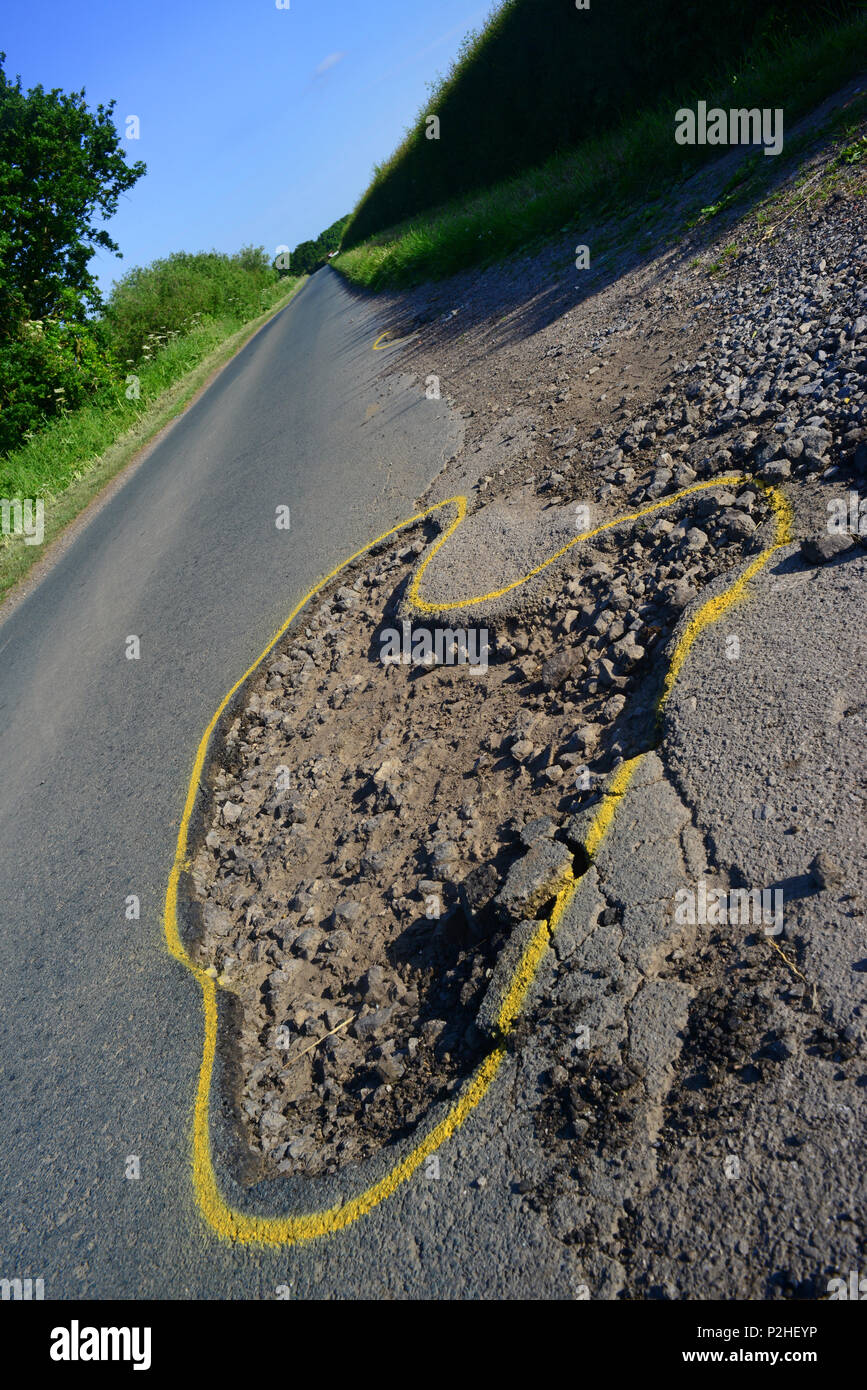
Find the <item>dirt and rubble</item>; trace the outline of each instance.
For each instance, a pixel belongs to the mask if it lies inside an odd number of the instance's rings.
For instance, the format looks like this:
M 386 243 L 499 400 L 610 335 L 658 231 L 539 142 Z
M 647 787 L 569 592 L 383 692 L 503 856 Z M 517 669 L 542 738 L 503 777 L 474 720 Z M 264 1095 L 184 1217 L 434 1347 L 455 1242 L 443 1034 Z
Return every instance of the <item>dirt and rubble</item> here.
M 303 627 L 266 662 L 229 729 L 212 786 L 212 815 L 192 870 L 201 902 L 198 956 L 244 1004 L 242 1046 L 248 1075 L 243 1104 L 253 1142 L 282 1171 L 332 1169 L 405 1132 L 473 1066 L 488 1042 L 475 1020 L 507 932 L 548 906 L 581 848 L 568 828 L 616 764 L 651 743 L 663 646 L 684 601 L 681 576 L 725 572 L 768 539 L 768 508 L 757 489 L 690 495 L 674 507 L 679 523 L 662 514 L 633 547 L 628 577 L 617 585 L 608 551 L 574 550 L 540 597 L 487 627 L 488 665 L 384 662 L 385 635 L 402 631 L 401 599 L 425 542 L 401 540 L 311 608 Z M 699 532 L 689 511 L 730 501 L 728 521 Z M 412 625 L 410 644 L 436 623 Z
M 701 264 L 667 253 L 604 279 L 569 308 L 547 287 L 530 300 L 517 288 L 531 269 L 541 283 L 557 269 L 555 251 L 514 267 L 511 282 L 495 270 L 393 300 L 394 322 L 428 327 L 399 351 L 401 370 L 437 379 L 466 415 L 466 443 L 424 500 L 467 494 L 470 514 L 426 569 L 423 597 L 445 604 L 506 585 L 584 532 L 659 503 L 656 510 L 582 540 L 530 582 L 493 599 L 437 614 L 414 612 L 406 596 L 412 577 L 453 514 L 445 508 L 361 557 L 312 600 L 249 683 L 212 752 L 188 925 L 193 953 L 242 1004 L 239 1108 L 246 1137 L 264 1174 L 334 1172 L 414 1129 L 435 1102 L 452 1094 L 493 1043 L 484 1005 L 506 942 L 525 922 L 544 916 L 559 885 L 586 867 L 579 830 L 614 768 L 657 738 L 657 703 L 676 625 L 706 589 L 773 542 L 775 531 L 766 487 L 783 488 L 813 564 L 862 542 L 858 535 L 827 536 L 827 499 L 863 482 L 867 461 L 864 179 L 854 168 L 841 183 L 833 149 L 816 156 L 818 171 L 834 177 L 812 203 L 772 205 L 786 233 L 768 238 L 761 218 L 736 224 L 723 272 L 707 247 Z M 612 1057 L 591 1077 L 583 1058 L 573 1066 L 553 1065 L 538 1128 L 603 1150 L 628 1128 L 635 1076 Z M 696 997 L 680 1069 L 715 1077 L 736 1064 L 737 1019 L 701 977 L 719 943 L 705 942 L 688 971 Z M 465 625 L 488 636 L 487 665 L 383 660 L 385 639 Z M 675 1143 L 688 1104 L 663 1119 L 658 1096 L 657 1144 Z M 747 1014 L 765 987 L 739 976 Z M 711 1037 L 704 1060 L 693 1056 L 702 1027 Z

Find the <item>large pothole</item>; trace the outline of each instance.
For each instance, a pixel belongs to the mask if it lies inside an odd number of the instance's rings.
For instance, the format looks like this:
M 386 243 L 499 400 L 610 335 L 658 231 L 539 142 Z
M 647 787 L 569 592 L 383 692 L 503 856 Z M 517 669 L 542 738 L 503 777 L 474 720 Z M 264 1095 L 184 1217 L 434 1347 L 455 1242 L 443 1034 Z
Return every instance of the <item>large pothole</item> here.
M 433 532 L 420 528 L 357 563 L 316 600 L 258 670 L 210 759 L 201 841 L 193 852 L 190 951 L 241 1002 L 240 1036 L 233 1041 L 241 1124 L 266 1172 L 317 1174 L 363 1159 L 413 1129 L 435 1102 L 451 1095 L 491 1044 L 476 1022 L 503 946 L 518 922 L 545 909 L 544 882 L 516 889 L 508 868 L 541 839 L 549 843 L 538 864 L 561 872 L 577 848 L 568 819 L 595 797 L 615 762 L 649 744 L 664 639 L 678 616 L 685 572 L 694 583 L 741 560 L 746 542 L 722 530 L 703 558 L 694 555 L 688 504 L 680 502 L 662 525 L 633 543 L 617 577 L 605 557 L 625 540 L 613 532 L 595 550 L 577 549 L 546 573 L 546 584 L 488 630 L 488 666 L 475 665 L 485 638 L 469 633 L 467 664 L 445 664 L 461 650 L 445 644 L 441 660 L 382 663 L 383 653 L 425 654 L 418 622 L 406 630 L 398 618 L 410 575 Z M 434 650 L 439 622 L 424 619 Z M 750 495 L 743 512 L 763 506 Z

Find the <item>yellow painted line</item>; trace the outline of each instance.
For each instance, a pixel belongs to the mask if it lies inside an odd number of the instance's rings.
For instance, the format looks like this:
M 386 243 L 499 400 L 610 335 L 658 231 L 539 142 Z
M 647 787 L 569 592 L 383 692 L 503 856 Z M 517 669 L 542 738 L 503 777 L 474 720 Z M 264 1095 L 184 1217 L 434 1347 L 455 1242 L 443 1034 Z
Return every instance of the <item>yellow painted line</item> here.
M 503 587 L 474 597 L 434 603 L 427 602 L 420 597 L 419 590 L 427 568 L 461 523 L 466 513 L 466 497 L 450 499 L 458 504 L 457 517 L 432 548 L 417 572 L 409 589 L 408 600 L 421 611 L 429 613 L 467 608 L 502 597 L 539 574 L 566 554 L 576 545 L 618 526 L 637 521 L 656 512 L 670 507 L 684 498 L 697 492 L 743 483 L 745 479 L 740 475 L 729 475 L 715 480 L 697 483 L 634 512 L 604 523 L 575 537 L 536 567 Z
M 404 337 L 395 337 L 392 330 L 387 330 L 374 341 L 372 346 L 374 351 L 384 350 L 384 348 L 390 345 L 400 345 L 408 342 L 418 335 L 417 330 L 405 335 Z
M 497 1019 L 498 1027 L 504 1035 L 510 1032 L 519 1014 L 551 939 L 559 927 L 562 917 L 574 894 L 581 878 L 571 877 L 558 895 L 549 920 L 541 923 L 527 947 L 514 975 Z M 644 754 L 621 764 L 614 775 L 590 827 L 585 844 L 586 852 L 590 860 L 602 841 L 613 819 L 616 810 Z
M 793 517 L 788 503 L 780 490 L 756 480 L 758 487 L 765 493 L 774 513 L 776 536 L 775 543 L 753 560 L 728 590 L 706 602 L 692 618 L 678 641 L 666 676 L 660 701 L 660 709 L 667 699 L 693 644 L 702 630 L 722 617 L 725 612 L 744 597 L 749 581 L 765 567 L 774 553 L 791 540 Z
M 212 1161 L 209 1124 L 209 1104 L 216 1048 L 218 1017 L 216 981 L 189 958 L 180 940 L 177 916 L 178 889 L 181 872 L 189 867 L 189 828 L 211 737 L 230 700 L 272 651 L 301 610 L 342 570 L 391 536 L 453 504 L 457 514 L 413 579 L 410 599 L 427 613 L 467 605 L 502 595 L 536 575 L 580 541 L 616 525 L 635 520 L 670 505 L 693 492 L 744 480 L 729 477 L 697 485 L 578 537 L 522 578 L 491 594 L 453 603 L 429 604 L 418 598 L 418 584 L 430 560 L 466 516 L 466 497 L 456 496 L 434 505 L 397 524 L 339 564 L 305 595 L 257 658 L 224 696 L 203 735 L 196 753 L 180 823 L 174 860 L 169 874 L 164 911 L 164 928 L 168 951 L 194 974 L 202 989 L 204 1043 L 193 1114 L 192 1173 L 195 1198 L 206 1220 L 220 1237 L 243 1244 L 281 1246 L 335 1233 L 355 1222 L 393 1194 L 436 1149 L 452 1136 L 489 1091 L 507 1051 L 499 1044 L 480 1064 L 443 1118 L 375 1184 L 345 1202 L 320 1211 L 283 1217 L 252 1216 L 231 1207 L 220 1192 Z M 747 583 L 791 536 L 791 513 L 783 496 L 774 489 L 760 484 L 768 497 L 776 520 L 776 543 L 753 561 L 727 593 L 703 605 L 680 638 L 674 652 L 662 699 L 667 696 L 697 636 L 742 596 Z M 501 1006 L 498 1023 L 503 1036 L 512 1031 L 549 945 L 581 879 L 573 879 L 559 892 L 549 921 L 542 923 L 526 948 Z M 591 860 L 606 834 L 643 754 L 617 768 L 590 827 L 584 848 Z

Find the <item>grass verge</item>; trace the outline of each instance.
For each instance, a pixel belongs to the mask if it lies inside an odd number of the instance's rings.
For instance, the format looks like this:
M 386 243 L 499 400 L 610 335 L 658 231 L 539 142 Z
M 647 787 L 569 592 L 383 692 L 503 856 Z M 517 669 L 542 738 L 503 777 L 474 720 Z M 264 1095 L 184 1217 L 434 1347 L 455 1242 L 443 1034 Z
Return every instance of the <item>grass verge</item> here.
M 26 545 L 22 536 L 0 535 L 0 602 L 44 554 L 46 548 L 136 456 L 161 431 L 186 408 L 211 377 L 230 360 L 265 323 L 287 305 L 305 281 L 301 277 L 262 314 L 241 324 L 236 318 L 215 318 L 174 341 L 138 369 L 140 399 L 127 400 L 122 386 L 112 398 L 101 397 L 86 406 L 54 420 L 27 443 L 0 460 L 0 498 L 42 498 L 45 503 L 45 531 L 42 545 Z
M 365 288 L 405 287 L 500 259 L 546 236 L 587 225 L 590 219 L 622 214 L 638 201 L 658 196 L 682 183 L 702 165 L 726 152 L 719 146 L 682 147 L 674 141 L 674 107 L 669 101 L 632 119 L 605 136 L 596 137 L 526 173 L 382 233 L 341 254 L 330 263 L 355 284 Z M 728 80 L 682 98 L 686 107 L 703 98 L 709 106 L 783 108 L 789 126 L 867 67 L 867 14 L 805 37 L 781 42 L 760 53 L 752 53 Z M 770 178 L 775 159 L 760 156 Z

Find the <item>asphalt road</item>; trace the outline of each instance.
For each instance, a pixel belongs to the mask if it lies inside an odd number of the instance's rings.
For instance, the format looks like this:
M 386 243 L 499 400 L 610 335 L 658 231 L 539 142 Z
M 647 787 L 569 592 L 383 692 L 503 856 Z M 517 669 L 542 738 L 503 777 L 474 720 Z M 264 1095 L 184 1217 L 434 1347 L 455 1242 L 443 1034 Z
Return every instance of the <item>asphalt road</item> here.
M 44 1278 L 46 1297 L 273 1297 L 276 1285 L 291 1277 L 293 1292 L 377 1293 L 383 1254 L 361 1229 L 330 1243 L 326 1270 L 320 1242 L 289 1253 L 237 1249 L 213 1236 L 194 1205 L 189 1170 L 190 1116 L 203 1041 L 198 983 L 165 951 L 160 914 L 195 745 L 219 700 L 314 581 L 359 546 L 404 516 L 456 445 L 460 427 L 447 408 L 397 376 L 379 377 L 389 358 L 370 351 L 384 325 L 327 270 L 316 275 L 289 306 L 265 326 L 171 429 L 21 603 L 0 617 L 0 1019 L 3 1065 L 0 1143 L 0 1277 Z M 276 529 L 275 508 L 291 507 L 291 530 Z M 129 894 L 141 899 L 140 921 L 125 918 Z M 127 637 L 140 638 L 140 660 L 126 659 Z M 140 1179 L 125 1177 L 130 1154 L 140 1157 Z

